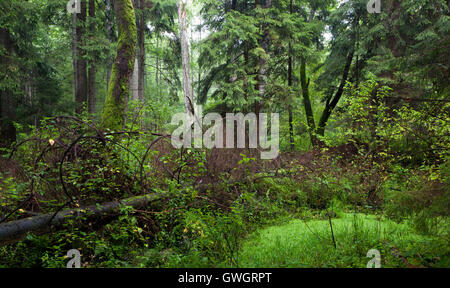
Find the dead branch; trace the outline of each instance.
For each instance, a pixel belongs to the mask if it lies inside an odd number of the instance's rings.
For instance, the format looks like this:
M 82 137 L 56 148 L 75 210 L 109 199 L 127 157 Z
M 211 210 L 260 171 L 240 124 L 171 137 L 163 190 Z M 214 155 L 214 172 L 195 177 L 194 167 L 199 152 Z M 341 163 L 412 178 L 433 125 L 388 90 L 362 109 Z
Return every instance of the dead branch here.
M 0 224 L 0 246 L 16 242 L 22 239 L 30 232 L 37 234 L 43 234 L 63 228 L 63 224 L 68 222 L 70 220 L 74 220 L 80 223 L 85 220 L 103 218 L 103 217 L 117 215 L 122 207 L 126 206 L 130 206 L 134 208 L 142 208 L 155 201 L 160 199 L 159 195 L 155 193 L 138 196 L 122 200 L 109 202 L 102 204 L 93 205 L 82 208 L 74 209 L 69 209 L 56 213 L 50 213 L 8 222 Z

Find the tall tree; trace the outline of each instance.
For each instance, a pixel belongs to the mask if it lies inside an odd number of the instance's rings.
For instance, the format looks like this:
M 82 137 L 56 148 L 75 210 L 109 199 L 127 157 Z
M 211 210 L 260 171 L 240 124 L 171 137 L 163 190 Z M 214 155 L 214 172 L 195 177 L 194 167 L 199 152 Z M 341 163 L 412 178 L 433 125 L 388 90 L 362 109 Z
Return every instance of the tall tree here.
M 106 30 L 107 38 L 110 44 L 114 41 L 114 37 L 113 16 L 113 0 L 105 0 L 105 4 Z M 107 88 L 108 90 L 111 73 L 112 68 L 113 58 L 112 56 L 108 56 L 107 59 L 106 72 Z
M 326 126 L 331 115 L 342 97 L 346 83 L 349 79 L 349 75 L 353 61 L 355 52 L 355 47 L 356 31 L 360 24 L 360 15 L 365 12 L 365 4 L 360 1 L 343 3 L 330 17 L 332 19 L 331 28 L 333 36 L 331 52 L 325 63 L 325 72 L 323 73 L 322 84 L 326 78 L 328 90 L 325 99 L 325 106 L 321 114 L 318 124 L 316 125 L 309 93 L 309 80 L 306 74 L 306 59 L 304 55 L 301 56 L 300 73 L 300 80 L 303 97 L 303 100 L 311 142 L 315 146 L 320 145 L 322 142 L 318 139 L 317 135 L 324 136 Z M 313 5 L 308 21 L 313 20 L 316 9 Z M 335 85 L 336 81 L 338 84 L 337 88 Z
M 182 64 L 183 82 L 183 86 L 185 109 L 186 113 L 191 117 L 195 116 L 194 105 L 193 93 L 191 82 L 190 62 L 189 49 L 189 40 L 187 34 L 187 0 L 180 0 L 178 4 L 179 26 L 180 34 L 181 50 Z
M 75 93 L 76 111 L 78 113 L 83 113 L 83 107 L 87 104 L 88 96 L 87 66 L 86 59 L 85 61 L 86 52 L 84 48 L 85 41 L 84 40 L 86 27 L 87 5 L 86 0 L 81 0 L 81 9 L 80 13 L 76 13 L 76 69 Z
M 119 37 L 118 42 L 116 58 L 113 64 L 105 105 L 102 116 L 102 123 L 103 127 L 118 131 L 123 129 L 125 123 L 126 109 L 126 100 L 129 94 L 129 82 L 134 66 L 136 52 L 137 36 L 137 32 L 134 8 L 131 0 L 115 0 L 115 11 Z
M 131 81 L 132 99 L 138 101 L 142 102 L 144 100 L 145 88 L 145 64 L 146 58 L 145 43 L 145 39 L 146 21 L 147 17 L 146 9 L 151 9 L 154 5 L 152 1 L 138 0 L 132 0 L 136 11 L 137 40 L 137 50 L 136 55 L 135 66 L 133 72 Z
M 353 49 L 348 52 L 347 59 L 342 74 L 342 78 L 339 86 L 335 94 L 332 98 L 328 98 L 326 102 L 325 107 L 320 118 L 316 132 L 319 136 L 324 136 L 325 128 L 333 110 L 335 109 L 343 94 L 346 83 L 347 82 L 351 64 L 353 60 L 354 52 Z
M 146 15 L 144 12 L 144 8 L 151 9 L 153 6 L 153 2 L 149 1 L 141 0 L 136 0 L 141 2 L 139 6 L 140 12 L 137 17 L 138 19 L 137 25 L 138 33 L 138 52 L 137 56 L 138 64 L 138 69 L 139 73 L 138 78 L 138 98 L 141 102 L 144 100 L 145 90 L 145 65 L 146 59 L 145 36 L 145 31 L 147 26 L 146 23 Z
M 259 93 L 259 99 L 255 103 L 255 113 L 259 114 L 261 108 L 264 104 L 264 100 L 266 92 L 267 78 L 267 60 L 269 56 L 269 45 L 270 40 L 269 27 L 265 16 L 261 27 L 262 35 L 259 46 L 262 48 L 264 53 L 259 57 L 258 76 L 257 85 L 257 89 Z M 270 8 L 272 4 L 272 0 L 255 0 L 256 7 L 262 6 L 260 7 L 265 10 Z
M 96 89 L 95 85 L 96 65 L 96 59 L 91 58 L 89 62 L 89 66 L 88 79 L 89 83 L 88 88 L 88 113 L 93 114 L 96 112 Z M 92 36 L 95 32 L 95 20 L 94 22 L 95 16 L 95 0 L 89 0 L 89 11 L 90 33 Z
M 292 103 L 291 105 L 292 99 L 291 91 L 293 84 L 293 60 L 292 41 L 293 40 L 289 39 L 288 48 L 288 76 L 289 98 L 288 110 L 289 132 L 289 141 L 291 150 L 295 149 L 294 148 L 294 137 L 293 118 Z M 289 13 L 292 17 L 293 11 L 293 0 L 290 0 L 289 5 Z
M 77 74 L 78 76 L 77 69 L 77 40 L 77 17 L 76 13 L 73 13 L 71 17 L 72 19 L 72 35 L 71 33 L 72 39 L 72 57 L 73 77 L 73 96 L 75 100 L 76 98 L 78 85 L 77 84 Z
M 209 0 L 204 4 L 201 12 L 204 20 L 203 27 L 210 31 L 214 31 L 202 43 L 202 47 L 199 59 L 199 67 L 204 70 L 203 78 L 200 82 L 198 102 L 205 103 L 209 97 L 218 100 L 217 108 L 218 112 L 233 109 L 240 109 L 240 111 L 254 111 L 262 108 L 261 95 L 266 96 L 267 82 L 267 61 L 269 57 L 268 51 L 270 42 L 269 27 L 266 5 L 260 6 L 259 1 L 251 1 Z M 266 44 L 266 50 L 261 47 Z

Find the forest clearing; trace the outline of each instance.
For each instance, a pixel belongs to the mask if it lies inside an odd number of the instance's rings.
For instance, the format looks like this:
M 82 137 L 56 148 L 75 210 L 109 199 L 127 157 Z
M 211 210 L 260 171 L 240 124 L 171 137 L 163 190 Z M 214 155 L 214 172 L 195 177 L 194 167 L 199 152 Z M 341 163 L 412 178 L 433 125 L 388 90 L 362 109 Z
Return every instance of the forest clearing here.
M 449 1 L 437 0 L 202 0 L 0 0 L 0 268 L 446 268 L 450 267 L 450 116 L 449 59 L 450 32 Z M 209 283 L 215 279 L 204 277 L 201 281 Z

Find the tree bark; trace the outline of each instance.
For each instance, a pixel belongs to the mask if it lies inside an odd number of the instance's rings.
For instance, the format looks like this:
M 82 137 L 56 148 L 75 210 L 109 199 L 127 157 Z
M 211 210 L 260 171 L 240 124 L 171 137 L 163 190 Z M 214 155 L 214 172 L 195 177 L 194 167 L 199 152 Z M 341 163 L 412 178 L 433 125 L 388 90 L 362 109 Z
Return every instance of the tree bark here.
M 143 102 L 145 98 L 145 64 L 146 60 L 145 45 L 145 33 L 146 23 L 145 14 L 143 13 L 144 5 L 145 0 L 140 0 L 140 6 L 141 12 L 139 16 L 138 39 L 138 68 L 139 72 L 138 81 L 138 95 L 139 101 Z
M 138 94 L 139 88 L 139 68 L 138 61 L 139 63 L 138 57 L 136 57 L 132 74 L 130 81 L 131 97 L 132 100 L 138 102 L 139 100 L 139 92 Z M 139 50 L 138 48 L 137 51 Z
M 106 32 L 108 41 L 111 43 L 113 42 L 113 22 L 112 17 L 113 19 L 112 10 L 112 1 L 114 0 L 105 0 L 106 12 Z M 112 57 L 108 57 L 107 59 L 106 76 L 107 84 L 107 88 L 108 90 L 111 73 L 112 65 L 113 60 Z
M 293 84 L 292 77 L 293 63 L 292 46 L 291 39 L 289 40 L 288 55 L 288 76 L 289 98 L 290 103 L 292 103 L 292 101 L 291 97 L 292 97 L 290 89 L 291 89 Z M 289 135 L 290 149 L 294 151 L 294 136 L 293 121 L 293 117 L 292 104 L 288 104 L 289 128 Z M 290 14 L 294 13 L 293 12 L 293 0 L 290 0 Z
M 304 107 L 307 120 L 308 129 L 310 136 L 311 145 L 315 146 L 318 144 L 318 140 L 315 134 L 316 130 L 314 116 L 310 99 L 309 92 L 309 81 L 306 75 L 306 60 L 303 55 L 300 60 L 301 60 L 300 67 L 300 80 L 302 92 L 303 100 Z
M 95 59 L 94 59 L 90 61 L 89 66 L 89 72 L 88 79 L 89 77 L 88 96 L 88 113 L 93 114 L 95 114 L 96 110 L 96 97 L 95 80 L 96 72 Z M 94 22 L 95 14 L 95 0 L 89 0 L 89 17 L 91 22 L 90 25 L 90 30 L 91 36 L 95 34 L 95 26 Z
M 133 3 L 136 11 L 140 10 L 139 13 L 136 13 L 137 39 L 137 44 L 136 57 L 135 64 L 132 76 L 131 84 L 132 90 L 132 99 L 135 101 L 142 102 L 144 99 L 145 73 L 145 16 L 143 12 L 144 4 L 144 0 L 134 0 Z
M 260 111 L 262 104 L 263 106 L 266 87 L 267 79 L 266 73 L 267 67 L 267 56 L 269 52 L 269 44 L 270 38 L 268 25 L 264 22 L 263 27 L 263 36 L 260 43 L 261 48 L 263 49 L 265 54 L 264 57 L 260 57 L 259 61 L 258 78 L 258 88 L 260 100 L 256 102 L 255 109 L 255 113 Z M 267 9 L 271 7 L 271 0 L 266 0 L 262 8 Z
M 112 71 L 108 91 L 102 116 L 102 127 L 117 131 L 122 130 L 125 123 L 126 111 L 126 100 L 129 94 L 129 81 L 134 67 L 137 39 L 137 32 L 134 9 L 131 0 L 115 0 L 115 6 L 116 18 L 119 36 L 116 57 L 112 67 Z
M 264 51 L 264 56 L 259 58 L 259 66 L 257 76 L 258 74 L 257 84 L 257 88 L 259 96 L 259 100 L 255 101 L 254 108 L 255 115 L 259 114 L 264 104 L 265 92 L 266 91 L 267 77 L 266 73 L 267 67 L 267 59 L 269 52 L 269 43 L 270 41 L 269 28 L 266 22 L 262 25 L 263 33 L 262 38 L 259 45 Z M 267 9 L 271 7 L 272 0 L 263 0 L 264 4 L 263 3 L 262 8 Z M 257 145 L 259 145 L 259 117 L 257 116 L 257 141 Z M 258 0 L 254 0 L 257 7 L 260 5 Z
M 77 16 L 75 12 L 73 15 L 72 13 L 72 55 L 73 63 L 72 61 L 73 67 L 73 99 L 76 99 L 78 83 L 77 82 L 77 74 L 78 76 L 77 67 L 77 57 L 78 59 L 77 52 L 77 32 L 76 28 L 77 24 Z
M 187 0 L 180 0 L 178 4 L 178 11 L 180 32 L 181 48 L 182 59 L 183 81 L 184 100 L 186 113 L 191 117 L 194 117 L 195 114 L 194 109 L 194 102 L 192 93 L 191 76 L 190 67 L 189 46 L 187 34 L 187 19 L 186 10 Z
M 310 135 L 310 140 L 313 147 L 318 145 L 319 141 L 316 135 L 316 126 L 309 93 L 309 86 L 310 80 L 306 75 L 306 68 L 307 64 L 305 55 L 300 56 L 300 84 L 302 91 L 303 101 L 306 117 L 309 135 Z M 315 9 L 312 7 L 308 17 L 307 22 L 311 22 L 314 18 L 315 14 Z
M 317 129 L 317 134 L 323 136 L 324 136 L 325 128 L 328 120 L 332 112 L 338 103 L 344 91 L 345 86 L 347 81 L 350 69 L 354 54 L 354 49 L 348 53 L 345 68 L 344 66 L 343 76 L 339 87 L 331 101 L 329 99 L 327 102 L 319 122 Z
M 82 46 L 85 32 L 86 16 L 86 1 L 84 0 L 81 3 L 81 13 L 76 14 L 77 21 L 76 32 L 77 53 L 76 68 L 76 74 L 77 72 L 76 81 L 76 92 L 75 96 L 76 108 L 76 113 L 83 113 L 83 107 L 87 102 L 87 91 L 88 93 L 87 86 L 88 83 L 87 78 L 87 66 L 85 58 L 84 60 L 85 51 Z
M 160 68 L 160 64 L 159 53 L 156 53 L 156 62 L 155 77 L 155 81 L 157 88 L 157 94 L 159 98 L 160 96 L 160 71 L 159 73 Z M 160 47 L 159 42 L 159 35 L 156 35 L 156 49 L 158 52 Z

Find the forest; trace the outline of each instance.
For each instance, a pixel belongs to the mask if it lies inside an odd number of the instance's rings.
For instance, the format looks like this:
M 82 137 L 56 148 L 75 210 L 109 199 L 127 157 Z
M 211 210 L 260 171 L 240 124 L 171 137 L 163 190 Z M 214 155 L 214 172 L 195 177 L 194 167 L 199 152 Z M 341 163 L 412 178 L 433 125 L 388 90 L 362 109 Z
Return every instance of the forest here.
M 429 268 L 450 268 L 450 89 L 449 84 L 450 48 L 450 0 L 0 0 L 0 268 Z

